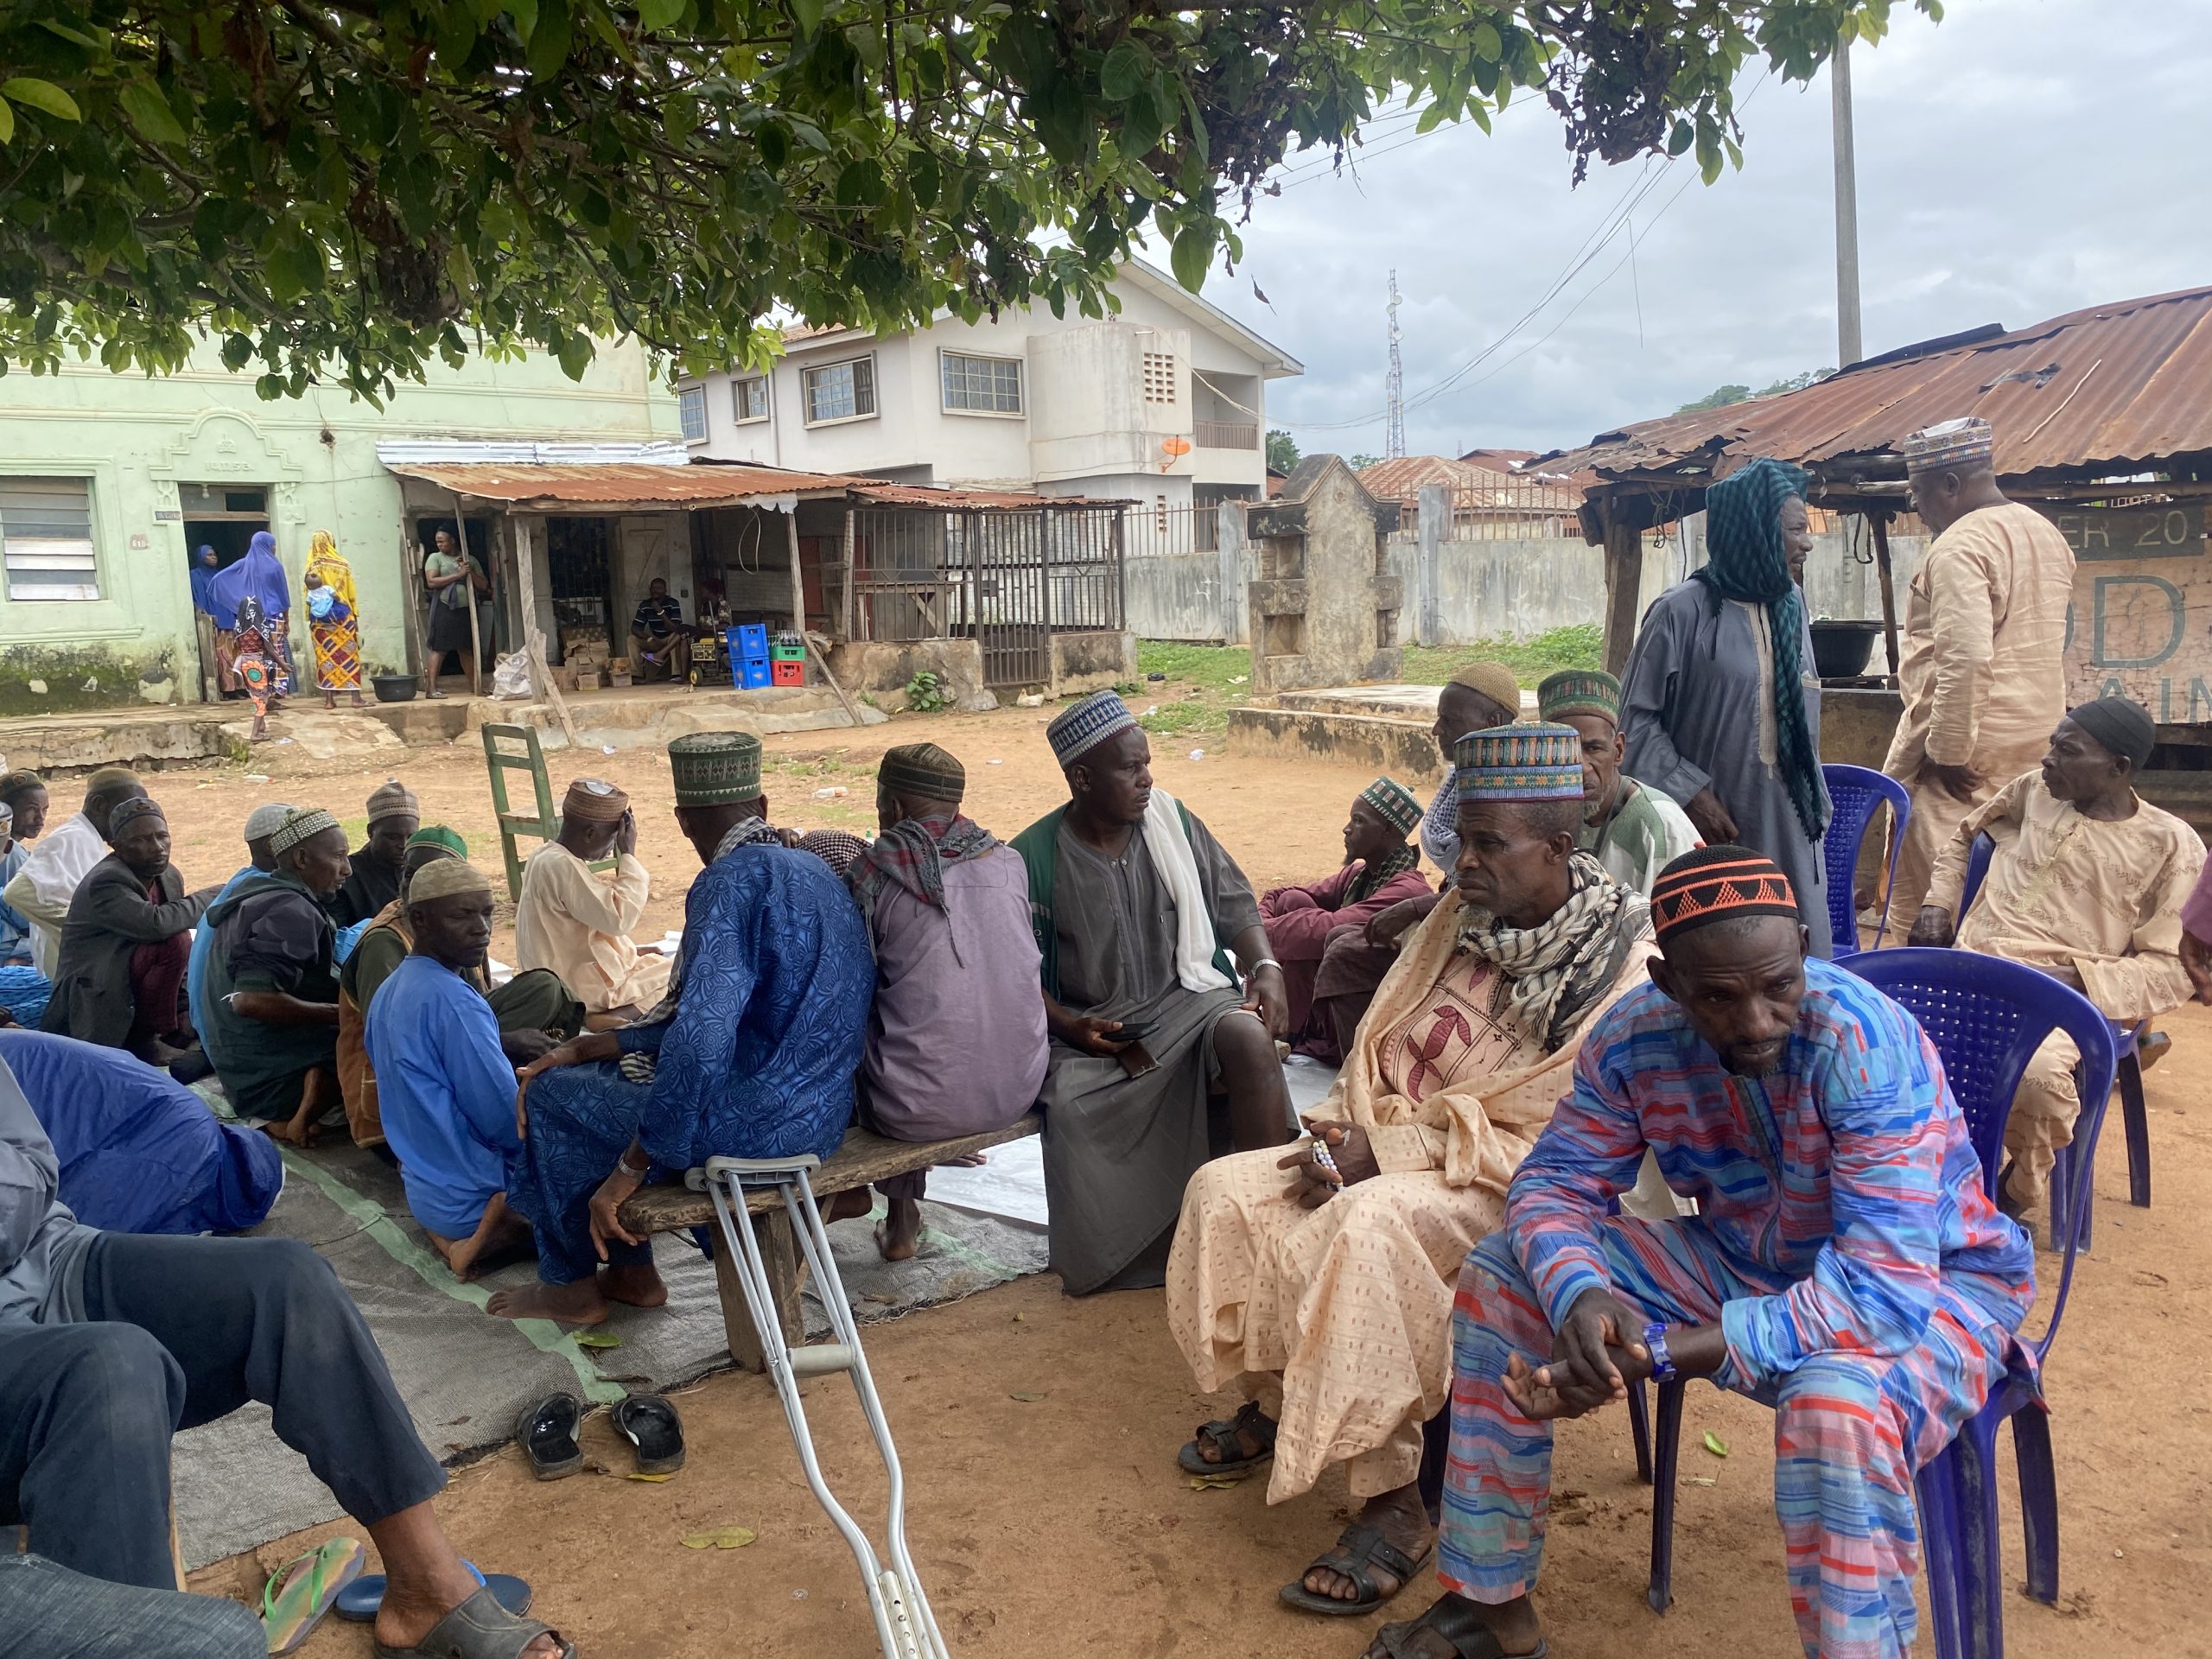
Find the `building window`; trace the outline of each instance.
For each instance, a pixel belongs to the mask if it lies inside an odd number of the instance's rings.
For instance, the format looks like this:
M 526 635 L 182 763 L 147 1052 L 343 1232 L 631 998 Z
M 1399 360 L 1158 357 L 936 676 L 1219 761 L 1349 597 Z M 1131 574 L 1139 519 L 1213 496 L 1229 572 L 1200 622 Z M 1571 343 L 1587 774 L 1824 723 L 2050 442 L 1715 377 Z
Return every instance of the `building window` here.
M 692 385 L 678 388 L 679 410 L 682 435 L 686 442 L 702 442 L 708 438 L 708 422 L 704 386 Z
M 1021 364 L 1020 359 L 944 353 L 940 355 L 944 410 L 1018 415 L 1022 412 Z
M 805 370 L 804 379 L 807 423 L 810 425 L 871 416 L 875 413 L 872 358 L 863 357 Z
M 8 598 L 16 601 L 98 600 L 100 596 L 92 526 L 89 480 L 83 478 L 0 477 L 0 553 L 3 553 Z
M 770 412 L 768 381 L 765 376 L 750 376 L 734 379 L 732 384 L 733 418 L 738 425 L 768 420 Z
M 1142 354 L 1143 395 L 1146 402 L 1173 405 L 1177 400 L 1177 365 L 1174 354 L 1147 352 Z

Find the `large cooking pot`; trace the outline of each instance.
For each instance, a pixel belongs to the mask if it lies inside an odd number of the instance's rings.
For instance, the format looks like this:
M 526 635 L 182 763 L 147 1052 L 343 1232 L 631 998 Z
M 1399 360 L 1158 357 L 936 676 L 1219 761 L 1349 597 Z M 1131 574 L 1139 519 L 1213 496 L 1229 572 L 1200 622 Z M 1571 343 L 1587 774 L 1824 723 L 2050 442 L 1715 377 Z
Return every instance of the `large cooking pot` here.
M 1883 624 L 1878 620 L 1815 620 L 1809 624 L 1817 673 L 1822 680 L 1859 677 L 1866 673 L 1875 640 L 1883 632 Z

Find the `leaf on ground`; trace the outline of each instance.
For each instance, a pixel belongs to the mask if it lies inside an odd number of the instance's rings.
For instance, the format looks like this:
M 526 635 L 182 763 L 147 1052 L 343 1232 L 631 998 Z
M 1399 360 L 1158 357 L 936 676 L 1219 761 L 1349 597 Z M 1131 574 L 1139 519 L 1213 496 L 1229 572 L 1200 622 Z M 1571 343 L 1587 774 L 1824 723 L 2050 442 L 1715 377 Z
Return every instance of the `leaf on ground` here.
M 1689 1483 L 1693 1485 L 1704 1488 L 1714 1488 L 1718 1484 L 1713 1477 L 1692 1477 Z
M 751 1529 L 737 1526 L 728 1526 L 688 1535 L 681 1540 L 683 1548 L 697 1550 L 710 1548 L 732 1549 L 744 1548 L 755 1541 L 757 1535 Z
M 638 1471 L 628 1471 L 626 1478 L 632 1480 L 656 1484 L 666 1483 L 672 1477 L 667 1473 L 648 1473 Z
M 1713 1431 L 1707 1431 L 1702 1436 L 1702 1444 L 1707 1452 L 1717 1458 L 1725 1459 L 1730 1455 L 1728 1446 Z
M 1243 1478 L 1240 1475 L 1191 1475 L 1189 1478 L 1189 1485 L 1194 1491 L 1228 1490 L 1241 1484 Z
M 1009 1397 L 1019 1402 L 1033 1403 L 1044 1401 L 1048 1396 L 1041 1392 L 1017 1390 L 1011 1392 Z
M 613 1333 L 601 1332 L 585 1331 L 575 1333 L 575 1339 L 579 1346 L 589 1349 L 602 1350 L 613 1349 L 620 1345 L 620 1338 Z

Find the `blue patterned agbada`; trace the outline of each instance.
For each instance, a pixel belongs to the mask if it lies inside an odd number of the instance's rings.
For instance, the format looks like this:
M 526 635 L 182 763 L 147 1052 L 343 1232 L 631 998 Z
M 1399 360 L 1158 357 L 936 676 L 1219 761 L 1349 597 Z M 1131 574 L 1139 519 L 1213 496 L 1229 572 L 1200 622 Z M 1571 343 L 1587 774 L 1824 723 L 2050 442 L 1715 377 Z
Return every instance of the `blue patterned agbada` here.
M 509 1202 L 537 1229 L 542 1280 L 560 1285 L 588 1279 L 599 1265 L 588 1236 L 587 1204 L 634 1136 L 662 1174 L 696 1166 L 710 1157 L 767 1158 L 834 1153 L 849 1125 L 876 974 L 867 928 L 842 883 L 817 857 L 777 845 L 741 844 L 721 855 L 693 881 L 688 898 L 675 1012 L 619 1031 L 622 1052 L 655 1057 L 652 1083 L 630 1082 L 613 1061 L 545 1071 L 529 1086 L 527 1141 L 507 1162 Z M 610 1262 L 647 1262 L 650 1248 L 609 1243 Z

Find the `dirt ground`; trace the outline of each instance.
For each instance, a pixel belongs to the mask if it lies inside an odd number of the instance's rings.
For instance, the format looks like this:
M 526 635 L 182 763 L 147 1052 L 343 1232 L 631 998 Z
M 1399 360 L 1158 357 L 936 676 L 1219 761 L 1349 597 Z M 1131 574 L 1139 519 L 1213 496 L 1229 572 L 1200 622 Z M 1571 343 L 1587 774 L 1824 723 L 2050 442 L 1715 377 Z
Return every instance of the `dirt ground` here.
M 1045 1276 L 869 1329 L 868 1351 L 906 1464 L 911 1543 L 952 1651 L 971 1658 L 1352 1659 L 1380 1619 L 1322 1621 L 1281 1608 L 1275 1590 L 1335 1533 L 1347 1508 L 1342 1479 L 1274 1509 L 1258 1479 L 1227 1491 L 1192 1491 L 1173 1461 L 1177 1445 L 1221 1402 L 1198 1396 L 1166 1334 L 1158 1292 L 1070 1300 Z M 2192 1007 L 2171 1019 L 2176 1052 L 2148 1077 L 2157 1207 L 2129 1209 L 2116 1124 L 2100 1167 L 2096 1248 L 2082 1263 L 2050 1375 L 2063 1516 L 2062 1605 L 2007 1601 L 2009 1650 L 2028 1659 L 2212 1654 L 2193 1599 L 2212 1573 L 2212 1526 L 2202 1497 L 2212 1462 L 2212 1402 L 2196 1351 L 2212 1299 L 2202 1230 L 2212 1177 L 2212 1012 Z M 723 1654 L 857 1656 L 875 1651 L 854 1563 L 803 1482 L 772 1391 L 762 1378 L 725 1373 L 684 1395 L 690 1466 L 665 1484 L 623 1480 L 629 1458 L 602 1415 L 587 1430 L 592 1473 L 539 1486 L 512 1449 L 459 1472 L 438 1506 L 461 1550 L 487 1569 L 521 1573 L 587 1659 L 700 1659 Z M 1557 1655 L 1794 1652 L 1771 1500 L 1771 1416 L 1745 1402 L 1694 1388 L 1686 1414 L 1673 1611 L 1656 1618 L 1643 1601 L 1649 1510 L 1618 1412 L 1563 1427 L 1549 1557 L 1539 1600 Z M 973 816 L 1010 834 L 1058 799 L 1039 710 L 903 719 L 865 731 L 770 739 L 772 816 L 779 823 L 863 828 L 874 760 L 891 743 L 935 739 L 967 762 Z M 1261 886 L 1331 868 L 1346 803 L 1367 778 L 1346 767 L 1189 756 L 1189 738 L 1155 741 L 1156 777 L 1202 815 Z M 298 764 L 296 746 L 153 779 L 177 834 L 177 859 L 193 881 L 214 881 L 235 868 L 238 824 L 262 800 L 321 804 L 353 818 L 385 772 Z M 677 924 L 692 855 L 673 832 L 663 756 L 638 750 L 550 762 L 556 786 L 587 769 L 632 791 L 657 885 L 647 932 Z M 498 862 L 480 752 L 470 743 L 408 754 L 395 768 L 424 798 L 426 818 L 461 828 L 488 868 Z M 880 1516 L 882 1489 L 849 1385 L 833 1378 L 804 1386 L 828 1471 L 867 1522 Z M 265 1572 L 342 1522 L 205 1570 L 194 1587 L 255 1599 Z M 311 1659 L 368 1653 L 365 1630 L 331 1624 L 303 1649 Z M 734 1551 L 686 1549 L 685 1535 L 735 1524 L 759 1535 Z M 2017 1581 L 2021 1541 L 2013 1491 L 2007 1491 L 2004 1552 Z M 1389 1611 L 1408 1617 L 1433 1593 L 1427 1576 Z M 1698 1446 L 1708 1428 L 1730 1448 L 1725 1461 Z

